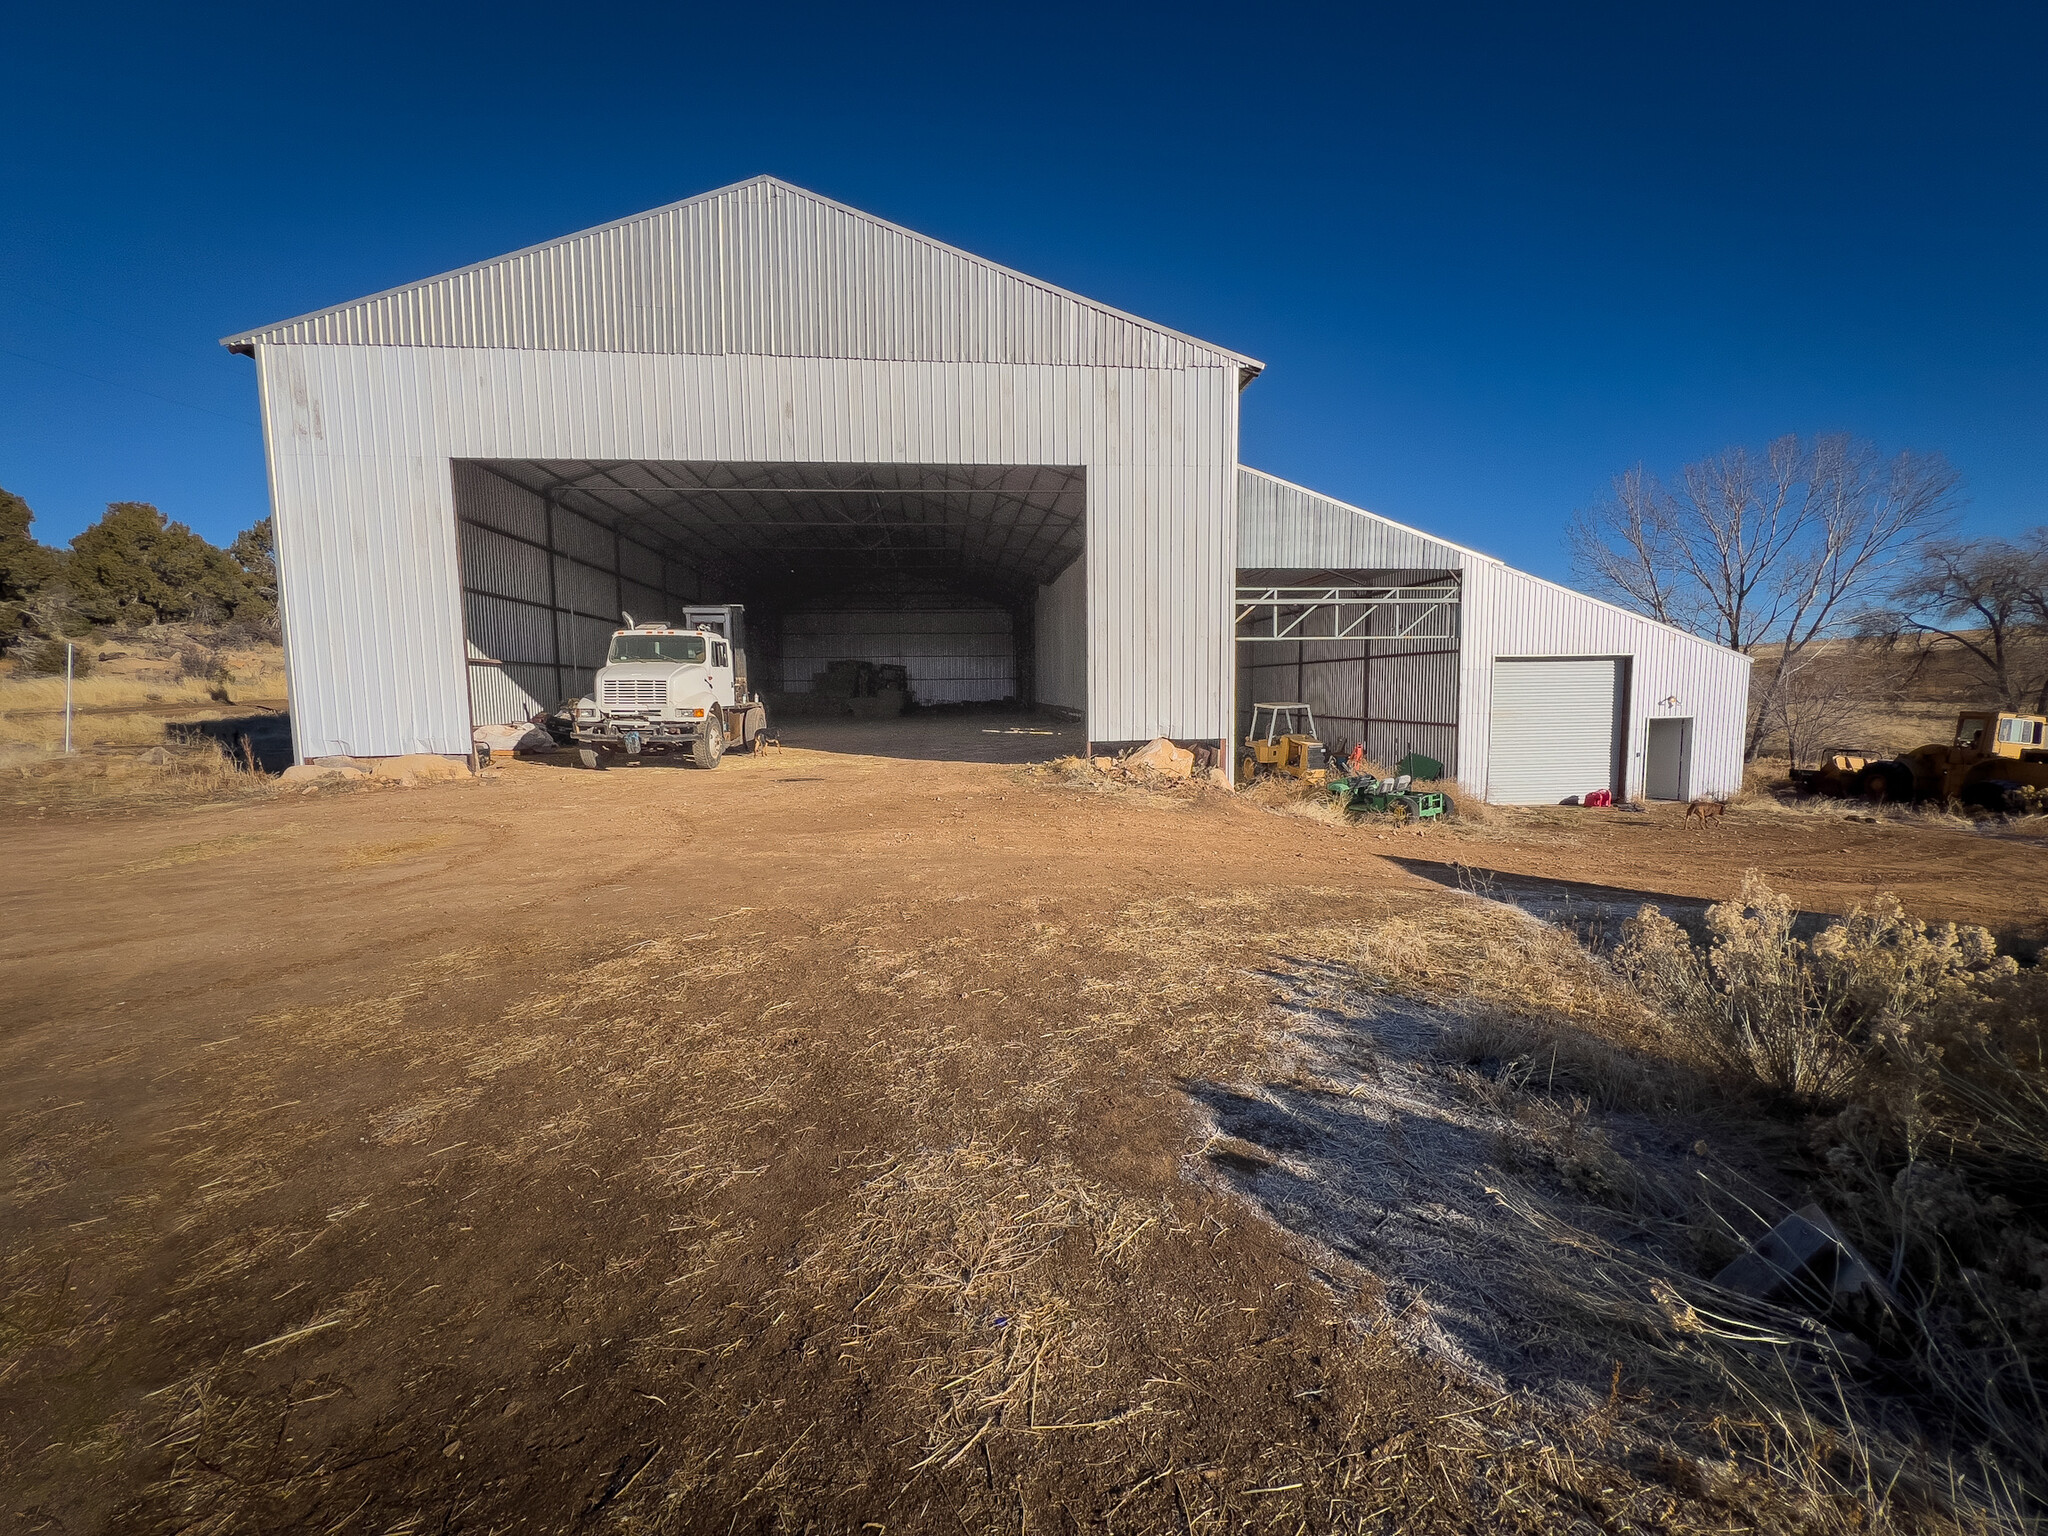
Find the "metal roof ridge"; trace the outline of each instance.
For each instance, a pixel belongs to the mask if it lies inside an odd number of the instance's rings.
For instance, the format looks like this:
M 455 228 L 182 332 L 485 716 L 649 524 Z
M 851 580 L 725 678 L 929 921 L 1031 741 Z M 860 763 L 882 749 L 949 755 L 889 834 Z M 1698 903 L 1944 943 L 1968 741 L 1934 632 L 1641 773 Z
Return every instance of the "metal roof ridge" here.
M 1266 368 L 1260 360 L 1122 310 L 776 177 L 764 173 L 646 210 L 641 211 L 451 269 L 220 338 L 220 345 L 241 351 L 265 333 L 311 321 L 609 231 L 654 218 L 751 187 L 765 186 L 804 198 L 1075 303 L 1209 351 L 1251 370 L 1244 383 Z

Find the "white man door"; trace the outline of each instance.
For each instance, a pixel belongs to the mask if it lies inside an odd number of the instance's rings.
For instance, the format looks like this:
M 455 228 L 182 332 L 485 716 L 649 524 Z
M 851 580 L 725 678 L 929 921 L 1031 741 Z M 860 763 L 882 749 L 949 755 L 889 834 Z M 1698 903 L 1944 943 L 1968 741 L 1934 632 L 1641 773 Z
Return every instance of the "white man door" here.
M 1499 804 L 1553 804 L 1600 788 L 1622 794 L 1622 752 L 1625 741 L 1627 666 L 1622 658 L 1498 658 L 1495 663 L 1491 698 L 1487 800 Z

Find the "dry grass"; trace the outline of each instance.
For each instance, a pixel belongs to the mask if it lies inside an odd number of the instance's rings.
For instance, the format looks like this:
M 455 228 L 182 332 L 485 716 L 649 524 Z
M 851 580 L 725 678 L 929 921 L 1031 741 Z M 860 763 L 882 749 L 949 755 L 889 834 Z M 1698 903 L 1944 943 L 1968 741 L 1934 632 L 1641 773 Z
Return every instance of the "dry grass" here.
M 1711 1441 L 1717 1458 L 1807 1502 L 1814 1528 L 2031 1530 L 2048 1470 L 2029 1358 L 2044 1339 L 2036 1269 L 2048 1243 L 2008 1225 L 2010 1209 L 1955 1171 L 1928 1171 L 1909 1198 L 1895 1192 L 1939 1143 L 2023 1183 L 2038 1179 L 2048 1130 L 2040 1034 L 2048 1009 L 2038 978 L 1991 956 L 1989 935 L 1916 925 L 1884 903 L 1802 945 L 1790 937 L 1789 911 L 1760 889 L 1709 919 L 1720 954 L 1669 984 L 1636 986 L 1560 933 L 1507 909 L 1467 902 L 1370 916 L 1350 957 L 1365 987 L 1427 998 L 1453 1012 L 1440 1055 L 1469 1067 L 1485 1107 L 1509 1126 L 1488 1175 L 1508 1224 L 1495 1236 L 1498 1271 L 1541 1303 L 1520 1325 L 1587 1349 L 1610 1348 L 1644 1404 L 1629 1430 L 1683 1460 Z M 1744 1205 L 1790 1209 L 1801 1180 L 1814 1180 L 1835 1216 L 1876 1255 L 1890 1254 L 1907 1303 L 1877 1340 L 1893 1361 L 1876 1380 L 1860 1367 L 1862 1345 L 1701 1281 L 1762 1226 Z M 1710 1168 L 1696 1189 L 1642 1161 L 1617 1160 L 1596 1125 L 1602 1109 L 1712 1124 L 1714 1142 L 1768 1155 L 1768 1166 Z M 1633 1212 L 1643 1236 L 1629 1239 L 1521 1186 L 1532 1168 L 1598 1207 Z M 1692 942 L 1657 918 L 1649 958 L 1624 951 L 1630 975 L 1677 976 Z M 1898 1018 L 1903 1044 L 1882 1053 L 1864 1018 Z M 1770 1108 L 1794 1090 L 1833 1096 L 1811 1110 Z M 1749 1072 L 1741 1043 L 1759 1028 L 1767 1071 Z M 1805 1029 L 1815 1048 L 1789 1055 L 1771 1044 Z M 1882 1127 L 1904 1105 L 1916 1106 L 1894 1146 Z M 1956 1432 L 1927 1439 L 1925 1414 Z M 1808 1010 L 1768 1026 L 1761 1014 Z M 1823 1075 L 1777 1072 L 1804 1061 Z
M 70 756 L 22 748 L 0 749 L 0 814 L 34 816 L 50 814 L 105 814 L 264 799 L 280 793 L 280 781 L 228 756 L 217 744 L 209 742 L 158 745 L 144 750 L 83 750 Z
M 204 678 L 143 679 L 131 676 L 97 674 L 73 680 L 73 707 L 79 711 L 189 705 L 199 707 L 215 701 L 215 684 Z M 62 712 L 66 689 L 64 678 L 17 676 L 0 678 L 0 714 Z
M 73 740 L 78 747 L 148 745 L 165 741 L 167 724 L 222 713 L 222 706 L 284 703 L 285 683 L 280 647 L 248 645 L 206 649 L 228 671 L 212 676 L 184 676 L 178 662 L 178 646 L 192 644 L 192 634 L 180 627 L 147 639 L 113 639 L 104 643 L 129 646 L 88 676 L 72 680 Z M 0 674 L 0 747 L 58 751 L 63 740 L 66 685 L 64 677 L 32 677 L 14 667 Z M 95 640 L 84 647 L 96 651 L 103 642 Z
M 1259 777 L 1240 789 L 1239 797 L 1246 803 L 1277 814 L 1299 817 L 1332 826 L 1349 827 L 1354 821 L 1326 788 L 1307 784 L 1278 774 L 1267 774 Z

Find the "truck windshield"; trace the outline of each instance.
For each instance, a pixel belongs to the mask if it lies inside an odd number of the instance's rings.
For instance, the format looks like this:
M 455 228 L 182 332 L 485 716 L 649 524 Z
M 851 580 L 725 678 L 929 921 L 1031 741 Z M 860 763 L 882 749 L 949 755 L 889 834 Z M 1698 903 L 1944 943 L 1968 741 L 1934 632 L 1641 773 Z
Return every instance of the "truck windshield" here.
M 613 636 L 607 664 L 638 662 L 663 662 L 702 663 L 705 658 L 705 640 L 698 634 L 631 634 Z

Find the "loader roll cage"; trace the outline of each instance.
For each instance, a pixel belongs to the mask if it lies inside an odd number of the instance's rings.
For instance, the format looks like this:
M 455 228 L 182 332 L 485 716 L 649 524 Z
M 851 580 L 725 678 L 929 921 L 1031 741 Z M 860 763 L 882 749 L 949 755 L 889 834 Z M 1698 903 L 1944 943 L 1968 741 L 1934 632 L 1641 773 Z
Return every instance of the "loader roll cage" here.
M 1245 738 L 1247 742 L 1260 739 L 1270 744 L 1288 735 L 1318 736 L 1311 707 L 1304 703 L 1254 703 L 1251 729 Z M 1262 711 L 1266 714 L 1267 728 L 1263 738 L 1259 732 L 1259 721 Z M 1305 729 L 1297 731 L 1294 726 L 1297 716 L 1305 722 Z M 1284 727 L 1280 724 L 1284 715 L 1288 721 Z

